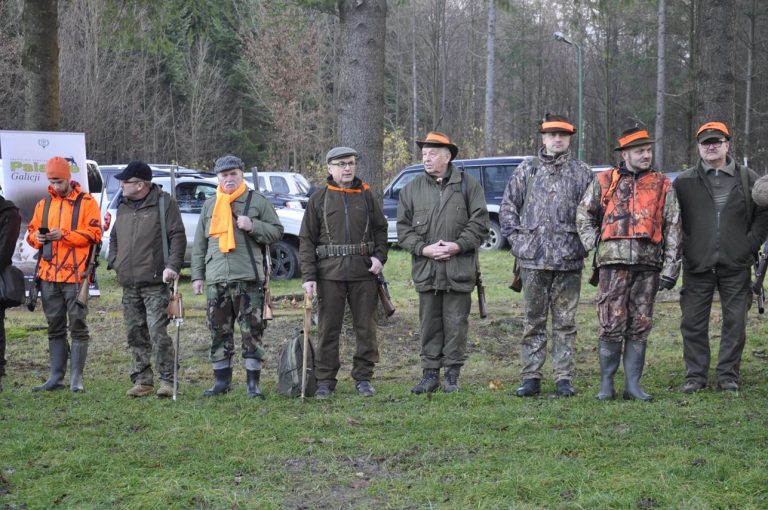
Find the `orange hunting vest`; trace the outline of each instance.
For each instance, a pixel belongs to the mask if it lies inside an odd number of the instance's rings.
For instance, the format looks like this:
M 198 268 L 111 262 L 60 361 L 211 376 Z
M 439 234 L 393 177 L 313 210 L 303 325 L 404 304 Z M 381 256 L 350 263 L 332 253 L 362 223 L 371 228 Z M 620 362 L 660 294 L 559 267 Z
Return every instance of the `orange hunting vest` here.
M 618 239 L 648 239 L 655 244 L 659 244 L 662 240 L 663 212 L 665 198 L 671 184 L 670 180 L 662 173 L 655 171 L 649 171 L 636 178 L 629 174 L 622 174 L 615 168 L 599 173 L 597 178 L 601 188 L 601 209 L 603 213 L 601 240 Z

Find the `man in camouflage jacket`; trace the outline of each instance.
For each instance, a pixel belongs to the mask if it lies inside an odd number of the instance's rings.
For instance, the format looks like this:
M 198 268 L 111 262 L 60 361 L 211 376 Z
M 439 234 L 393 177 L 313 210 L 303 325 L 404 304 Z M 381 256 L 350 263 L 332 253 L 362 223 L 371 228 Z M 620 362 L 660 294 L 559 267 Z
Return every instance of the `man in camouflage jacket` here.
M 624 344 L 624 365 L 625 383 L 623 397 L 627 399 L 652 400 L 639 385 L 643 370 L 648 336 L 652 327 L 653 305 L 658 289 L 671 289 L 674 285 L 680 268 L 681 240 L 680 209 L 670 179 L 652 168 L 653 141 L 646 130 L 634 127 L 623 132 L 615 150 L 620 152 L 623 161 L 618 167 L 599 173 L 585 194 L 577 210 L 577 226 L 585 250 L 596 249 L 595 266 L 600 269 L 597 305 L 599 324 L 599 358 L 601 370 L 601 389 L 596 399 L 606 400 L 615 398 L 613 377 L 618 368 Z
M 572 380 L 575 374 L 575 354 L 573 346 L 576 335 L 575 313 L 580 294 L 581 276 L 585 254 L 576 229 L 576 208 L 592 179 L 590 167 L 583 162 L 573 159 L 569 150 L 570 140 L 576 129 L 565 117 L 547 114 L 539 128 L 543 142 L 537 157 L 526 160 L 517 168 L 506 187 L 500 211 L 501 232 L 508 240 L 521 272 L 524 297 L 524 328 L 521 352 L 523 384 L 517 389 L 517 396 L 532 396 L 539 393 L 543 366 L 546 359 L 547 335 L 546 327 L 548 310 L 552 310 L 553 368 L 557 392 L 561 396 L 576 395 Z

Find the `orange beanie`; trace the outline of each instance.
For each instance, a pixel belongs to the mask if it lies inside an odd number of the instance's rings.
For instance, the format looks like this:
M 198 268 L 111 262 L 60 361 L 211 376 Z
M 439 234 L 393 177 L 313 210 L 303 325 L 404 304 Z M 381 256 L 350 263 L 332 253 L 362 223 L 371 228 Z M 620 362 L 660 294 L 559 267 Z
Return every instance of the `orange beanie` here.
M 70 164 L 66 159 L 59 156 L 56 156 L 49 159 L 46 163 L 45 170 L 46 168 L 46 177 L 49 179 L 64 179 L 69 180 L 71 179 Z

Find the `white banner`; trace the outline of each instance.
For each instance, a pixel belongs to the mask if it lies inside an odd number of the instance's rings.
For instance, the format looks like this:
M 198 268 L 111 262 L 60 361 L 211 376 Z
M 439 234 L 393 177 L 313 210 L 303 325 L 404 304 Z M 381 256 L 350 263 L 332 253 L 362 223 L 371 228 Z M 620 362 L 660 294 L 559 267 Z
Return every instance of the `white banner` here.
M 32 218 L 36 204 L 47 195 L 48 183 L 45 173 L 45 164 L 51 157 L 60 156 L 74 161 L 71 167 L 72 180 L 77 181 L 83 191 L 88 191 L 87 165 L 84 133 L 41 132 L 25 131 L 0 131 L 0 158 L 2 158 L 2 172 L 0 179 L 3 196 L 12 201 L 19 207 L 22 217 L 22 228 L 13 263 L 24 270 L 26 274 L 31 274 L 34 268 L 36 251 L 22 240 L 26 237 L 26 226 Z

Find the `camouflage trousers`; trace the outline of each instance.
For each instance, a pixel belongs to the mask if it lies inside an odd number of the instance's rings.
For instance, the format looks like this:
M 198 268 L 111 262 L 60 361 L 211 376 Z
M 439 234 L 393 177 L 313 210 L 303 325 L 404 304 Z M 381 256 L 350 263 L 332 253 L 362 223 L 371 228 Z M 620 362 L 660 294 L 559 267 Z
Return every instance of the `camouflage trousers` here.
M 546 360 L 547 350 L 547 318 L 550 311 L 552 318 L 552 342 L 553 372 L 555 380 L 565 379 L 572 380 L 575 374 L 575 352 L 573 347 L 576 335 L 575 315 L 580 294 L 581 280 L 581 271 L 554 271 L 521 268 L 524 296 L 524 327 L 521 350 L 522 369 L 521 374 L 523 379 L 539 379 L 543 377 L 542 368 Z
M 210 361 L 214 363 L 231 359 L 234 354 L 234 324 L 237 319 L 241 335 L 242 347 L 242 358 L 247 359 L 263 360 L 265 353 L 262 343 L 263 330 L 265 326 L 262 317 L 263 289 L 262 285 L 253 281 L 238 281 L 234 282 L 212 284 L 207 286 L 207 324 L 210 329 L 212 341 L 210 351 Z
M 122 302 L 124 313 L 124 322 L 129 346 L 132 352 L 132 365 L 129 377 L 134 384 L 154 385 L 151 359 L 155 358 L 155 367 L 162 381 L 173 382 L 174 347 L 171 339 L 167 332 L 169 321 L 166 311 L 169 301 L 169 291 L 165 283 L 138 287 L 128 286 L 123 288 Z
M 90 341 L 86 320 L 88 310 L 86 306 L 81 306 L 76 303 L 77 293 L 77 286 L 73 283 L 59 283 L 42 281 L 40 287 L 43 309 L 48 325 L 48 340 L 61 339 L 67 340 L 67 323 L 69 327 L 70 339 L 84 342 Z
M 624 340 L 646 342 L 652 327 L 653 306 L 659 283 L 660 272 L 652 270 L 640 271 L 631 271 L 628 266 L 600 266 L 597 300 L 597 308 L 599 324 L 599 340 L 607 342 L 616 342 L 620 343 Z

